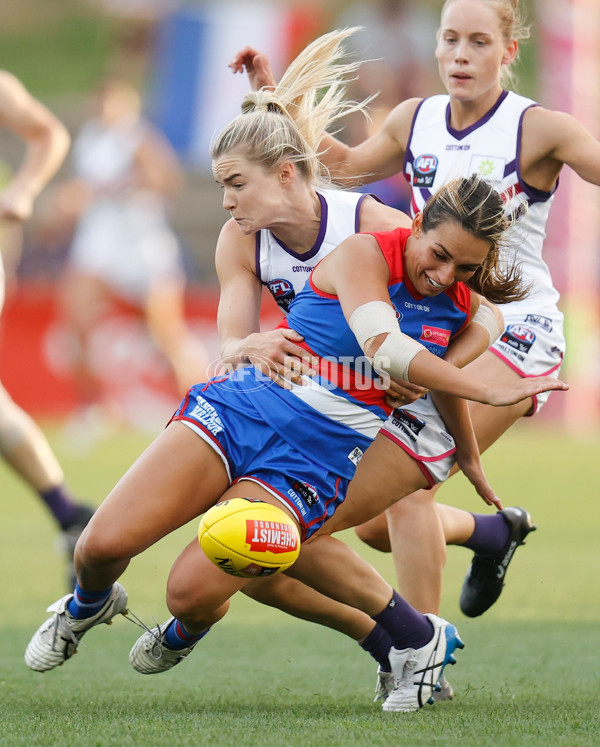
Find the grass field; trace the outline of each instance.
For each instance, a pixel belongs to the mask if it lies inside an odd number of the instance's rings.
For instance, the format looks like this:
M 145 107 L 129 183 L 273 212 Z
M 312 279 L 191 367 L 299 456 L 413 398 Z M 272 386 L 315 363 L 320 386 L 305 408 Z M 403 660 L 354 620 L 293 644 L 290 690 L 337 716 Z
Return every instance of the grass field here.
M 330 631 L 295 620 L 243 598 L 235 599 L 229 616 L 208 635 L 191 658 L 170 673 L 144 678 L 130 669 L 126 656 L 139 631 L 123 618 L 89 632 L 75 660 L 44 676 L 28 671 L 21 656 L 32 633 L 45 617 L 45 607 L 64 593 L 62 557 L 54 550 L 54 527 L 22 484 L 0 464 L 0 547 L 2 607 L 0 614 L 0 745 L 242 745 L 474 745 L 600 745 L 600 600 L 598 596 L 600 511 L 596 478 L 591 474 L 600 450 L 600 438 L 583 444 L 547 427 L 543 430 L 527 423 L 519 426 L 485 458 L 489 478 L 506 505 L 526 505 L 540 528 L 513 561 L 502 600 L 482 618 L 470 621 L 458 611 L 457 597 L 470 554 L 459 548 L 449 549 L 442 614 L 456 623 L 467 646 L 448 673 L 457 695 L 453 702 L 429 707 L 415 714 L 385 714 L 372 701 L 375 665 L 352 641 Z M 129 433 L 99 446 L 85 458 L 76 459 L 57 427 L 46 428 L 75 492 L 97 504 L 149 440 L 145 436 Z M 196 528 L 192 525 L 167 538 L 135 561 L 124 576 L 132 610 L 148 623 L 167 617 L 163 591 L 170 562 Z M 460 478 L 452 478 L 443 495 L 447 502 L 478 510 L 479 500 Z M 365 555 L 392 581 L 389 558 L 365 549 Z M 358 548 L 351 532 L 345 538 Z

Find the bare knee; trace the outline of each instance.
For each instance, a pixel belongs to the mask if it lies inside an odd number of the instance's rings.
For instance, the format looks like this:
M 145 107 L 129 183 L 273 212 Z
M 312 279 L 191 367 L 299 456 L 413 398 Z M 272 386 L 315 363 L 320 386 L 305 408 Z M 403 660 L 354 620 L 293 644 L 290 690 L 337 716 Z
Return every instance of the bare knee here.
M 83 532 L 75 546 L 74 559 L 77 567 L 94 568 L 125 561 L 129 561 L 131 557 L 124 545 L 114 533 L 95 530 L 92 522 Z
M 385 514 L 381 514 L 373 519 L 358 526 L 355 529 L 357 536 L 364 542 L 371 547 L 382 552 L 391 552 L 391 548 L 387 522 Z
M 167 593 L 166 598 L 167 606 L 172 615 L 182 622 L 189 631 L 199 632 L 216 623 L 227 613 L 230 604 L 229 600 L 214 600 L 210 594 L 206 594 L 202 588 L 194 589 L 192 585 L 177 578 L 169 578 L 167 586 Z

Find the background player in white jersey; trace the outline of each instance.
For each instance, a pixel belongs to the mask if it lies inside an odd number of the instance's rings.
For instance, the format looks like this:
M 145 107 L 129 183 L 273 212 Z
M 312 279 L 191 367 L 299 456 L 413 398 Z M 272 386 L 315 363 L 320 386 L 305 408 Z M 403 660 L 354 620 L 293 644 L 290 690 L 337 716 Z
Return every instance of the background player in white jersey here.
M 523 249 L 523 274 L 538 291 L 507 310 L 507 328 L 493 347 L 469 365 L 469 369 L 488 380 L 509 384 L 518 377 L 546 373 L 557 376 L 564 351 L 561 314 L 556 305 L 558 298 L 542 256 L 544 225 L 561 168 L 566 163 L 588 182 L 600 184 L 600 144 L 571 115 L 546 109 L 503 89 L 518 51 L 518 41 L 526 37 L 517 0 L 448 0 L 443 7 L 436 51 L 441 78 L 448 91 L 448 96 L 403 101 L 388 115 L 381 130 L 352 149 L 328 136 L 322 141 L 323 157 L 335 178 L 367 182 L 405 170 L 413 187 L 414 207 L 420 206 L 425 190 L 438 187 L 444 178 L 489 168 L 506 198 L 509 211 L 517 211 L 523 202 L 529 206 L 522 219 Z M 432 490 L 400 501 L 381 519 L 361 529 L 360 535 L 382 549 L 392 547 L 400 590 L 420 609 L 439 609 L 445 543 L 466 545 L 476 553 L 461 593 L 461 610 L 472 617 L 483 613 L 501 594 L 507 564 L 532 527 L 527 511 L 510 508 L 493 516 L 475 518 L 450 506 L 436 506 Z M 546 401 L 544 397 L 495 410 L 477 403 L 469 406 L 481 451 L 487 448 L 521 417 L 533 414 Z M 270 86 L 275 82 L 266 57 L 246 47 L 232 61 L 234 71 L 248 70 L 253 87 Z M 483 551 L 482 542 L 496 544 L 495 552 Z M 469 149 L 469 142 L 477 142 L 477 153 Z M 421 116 L 429 130 L 420 132 Z M 439 152 L 440 135 L 445 149 Z
M 55 197 L 55 203 L 73 212 L 70 218 L 75 224 L 63 285 L 62 304 L 66 325 L 73 338 L 71 367 L 79 400 L 78 418 L 85 429 L 89 429 L 89 416 L 104 405 L 100 383 L 93 364 L 91 346 L 92 333 L 114 297 L 120 298 L 142 310 L 152 339 L 171 365 L 179 395 L 198 379 L 205 377 L 207 362 L 205 350 L 186 323 L 184 304 L 186 279 L 178 239 L 169 223 L 170 202 L 179 192 L 183 183 L 183 172 L 175 152 L 164 136 L 142 115 L 140 95 L 131 83 L 120 79 L 108 79 L 99 86 L 94 97 L 94 115 L 86 121 L 75 139 L 72 152 L 73 178 L 62 185 Z
M 19 80 L 7 71 L 0 71 L 0 124 L 18 136 L 26 145 L 25 156 L 9 184 L 0 193 L 0 221 L 13 227 L 31 217 L 34 200 L 60 167 L 68 150 L 70 139 L 65 127 L 43 104 L 31 96 Z M 93 513 L 92 508 L 74 501 L 65 484 L 65 476 L 42 431 L 29 415 L 14 402 L 8 393 L 0 383 L 0 452 L 6 461 L 39 495 L 63 533 L 69 560 L 69 585 L 73 579 L 71 563 L 73 548 L 81 531 Z M 0 252 L 0 311 L 4 300 L 4 271 Z

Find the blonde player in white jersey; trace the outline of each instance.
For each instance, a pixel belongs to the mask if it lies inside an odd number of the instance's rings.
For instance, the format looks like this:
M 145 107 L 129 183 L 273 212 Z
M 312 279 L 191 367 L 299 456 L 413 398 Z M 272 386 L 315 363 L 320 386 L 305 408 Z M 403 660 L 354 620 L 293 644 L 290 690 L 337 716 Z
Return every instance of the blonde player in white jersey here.
M 359 231 L 373 231 L 379 226 L 389 229 L 410 225 L 410 218 L 399 211 L 384 205 L 369 195 L 326 188 L 314 188 L 306 204 L 300 206 L 290 178 L 289 200 L 294 202 L 298 220 L 291 231 L 287 226 L 275 233 L 267 228 L 250 234 L 240 218 L 231 218 L 221 231 L 216 248 L 216 266 L 221 289 L 218 313 L 218 325 L 222 343 L 222 358 L 229 366 L 252 361 L 258 364 L 270 362 L 282 368 L 306 352 L 295 344 L 303 338 L 292 329 L 281 329 L 260 333 L 259 321 L 262 287 L 267 287 L 281 311 L 286 314 L 296 295 L 302 290 L 310 273 L 317 263 L 347 237 Z M 223 199 L 227 210 L 240 214 L 240 198 L 233 199 L 231 195 Z M 249 188 L 248 180 L 243 178 L 245 191 Z M 307 213 L 313 217 L 310 221 L 306 220 Z M 238 174 L 239 182 L 245 175 Z
M 562 317 L 556 306 L 558 298 L 542 256 L 544 225 L 562 166 L 566 163 L 588 182 L 600 185 L 600 143 L 569 114 L 546 109 L 503 89 L 518 52 L 518 42 L 529 34 L 523 25 L 518 0 L 449 0 L 443 5 L 436 53 L 441 77 L 449 95 L 428 100 L 410 99 L 398 104 L 387 117 L 381 130 L 356 147 L 348 147 L 328 136 L 321 144 L 322 156 L 334 176 L 352 183 L 373 181 L 404 171 L 411 176 L 415 206 L 420 207 L 424 189 L 437 188 L 444 178 L 477 170 L 489 173 L 507 193 L 509 211 L 529 204 L 521 223 L 528 242 L 523 249 L 523 272 L 537 292 L 508 310 L 508 327 L 494 347 L 469 365 L 473 372 L 489 380 L 509 383 L 516 378 L 543 371 L 557 374 L 563 355 Z M 479 615 L 492 605 L 501 593 L 506 568 L 515 550 L 532 528 L 527 511 L 507 509 L 479 524 L 470 515 L 447 506 L 435 505 L 434 491 L 420 492 L 394 505 L 382 519 L 362 528 L 361 535 L 377 546 L 393 549 L 400 590 L 419 610 L 439 610 L 442 571 L 445 560 L 445 544 L 467 544 L 476 554 L 461 593 L 461 609 L 470 616 Z M 497 410 L 470 402 L 471 415 L 481 451 L 487 448 L 521 417 L 533 414 L 544 402 L 539 398 Z M 274 80 L 267 58 L 249 47 L 238 52 L 230 65 L 235 72 L 247 71 L 254 88 L 273 85 Z M 488 556 L 477 552 L 479 540 L 485 535 L 499 538 L 497 553 Z M 419 131 L 424 119 L 432 128 L 426 132 Z M 437 147 L 440 134 L 446 139 L 442 151 Z

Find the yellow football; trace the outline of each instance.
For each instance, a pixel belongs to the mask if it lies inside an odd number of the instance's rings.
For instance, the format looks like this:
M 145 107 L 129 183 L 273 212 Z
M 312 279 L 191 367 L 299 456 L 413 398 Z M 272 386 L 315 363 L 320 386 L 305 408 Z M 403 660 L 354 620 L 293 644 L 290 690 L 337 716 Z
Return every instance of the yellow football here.
M 245 578 L 261 577 L 271 575 L 289 568 L 296 560 L 300 551 L 300 535 L 296 524 L 282 508 L 257 499 L 245 498 L 234 498 L 217 504 L 207 511 L 201 519 L 198 532 L 199 543 L 207 557 L 217 566 L 230 575 Z

